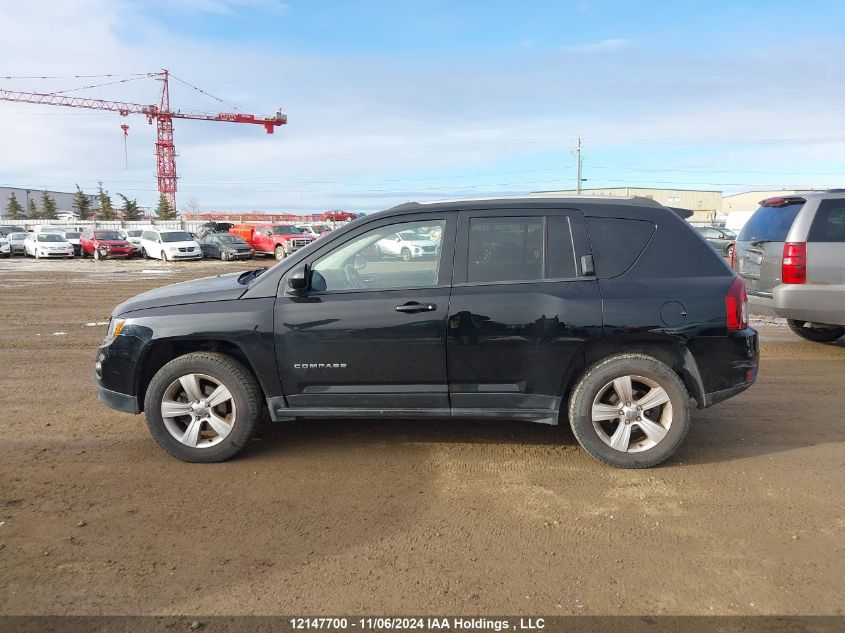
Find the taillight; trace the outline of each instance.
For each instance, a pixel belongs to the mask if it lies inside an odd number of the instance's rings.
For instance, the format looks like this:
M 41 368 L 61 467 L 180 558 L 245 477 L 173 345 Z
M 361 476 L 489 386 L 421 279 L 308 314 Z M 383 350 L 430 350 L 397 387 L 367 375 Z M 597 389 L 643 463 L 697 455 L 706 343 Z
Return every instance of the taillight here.
M 787 284 L 802 284 L 806 283 L 806 273 L 807 255 L 805 242 L 786 242 L 783 249 L 782 270 L 782 283 Z
M 729 288 L 726 297 L 726 311 L 727 329 L 730 331 L 742 330 L 748 328 L 748 319 L 747 296 L 744 277 L 736 276 Z

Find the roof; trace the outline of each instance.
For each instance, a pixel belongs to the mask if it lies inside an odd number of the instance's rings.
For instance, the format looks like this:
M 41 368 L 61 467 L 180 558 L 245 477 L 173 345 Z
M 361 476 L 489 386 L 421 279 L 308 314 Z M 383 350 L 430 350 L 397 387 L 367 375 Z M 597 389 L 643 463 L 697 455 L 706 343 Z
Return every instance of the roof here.
M 597 206 L 620 205 L 662 207 L 659 203 L 649 198 L 633 196 L 608 196 L 574 195 L 570 196 L 550 195 L 532 195 L 528 196 L 468 198 L 436 200 L 419 202 L 413 201 L 394 206 L 387 211 L 410 210 L 426 211 L 459 205 L 469 208 L 506 208 L 514 205 L 538 207 L 558 206 L 569 202 L 581 206 Z

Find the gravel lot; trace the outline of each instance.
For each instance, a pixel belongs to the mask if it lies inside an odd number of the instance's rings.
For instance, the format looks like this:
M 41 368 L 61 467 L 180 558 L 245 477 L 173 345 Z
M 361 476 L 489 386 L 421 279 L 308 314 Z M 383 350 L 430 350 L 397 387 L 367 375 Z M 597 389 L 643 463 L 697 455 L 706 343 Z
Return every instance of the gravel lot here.
M 143 419 L 111 411 L 97 403 L 92 376 L 93 357 L 113 305 L 143 290 L 183 279 L 251 267 L 250 263 L 249 264 L 0 260 L 2 346 L 0 378 L 3 441 L 0 445 L 0 614 L 192 614 L 358 613 L 381 614 L 845 614 L 845 453 L 843 439 L 845 344 L 819 345 L 801 341 L 775 319 L 761 321 L 762 365 L 759 383 L 743 395 L 696 415 L 683 450 L 666 466 L 648 471 L 619 471 L 600 466 L 579 449 L 568 429 L 518 423 L 341 421 L 268 425 L 240 458 L 220 465 L 189 465 L 167 457 L 149 437 Z

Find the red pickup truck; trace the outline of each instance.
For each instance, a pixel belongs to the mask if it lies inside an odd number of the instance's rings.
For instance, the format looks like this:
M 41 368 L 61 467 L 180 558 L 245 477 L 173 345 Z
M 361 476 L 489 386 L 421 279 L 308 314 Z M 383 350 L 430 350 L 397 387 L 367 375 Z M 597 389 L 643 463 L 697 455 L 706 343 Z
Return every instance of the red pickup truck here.
M 257 254 L 264 254 L 273 255 L 278 261 L 314 241 L 315 237 L 302 233 L 295 225 L 278 223 L 267 223 L 263 224 L 239 224 L 230 229 L 229 232 L 238 235 L 250 244 Z

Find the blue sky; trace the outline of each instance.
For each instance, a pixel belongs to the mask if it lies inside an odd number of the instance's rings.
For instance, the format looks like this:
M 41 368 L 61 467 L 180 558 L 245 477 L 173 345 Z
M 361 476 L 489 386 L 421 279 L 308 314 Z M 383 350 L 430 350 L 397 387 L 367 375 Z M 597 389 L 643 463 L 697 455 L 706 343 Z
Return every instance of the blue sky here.
M 845 4 L 837 2 L 605 2 L 585 0 L 566 2 L 320 2 L 261 0 L 173 0 L 165 3 L 116 0 L 0 1 L 0 21 L 8 34 L 0 43 L 0 76 L 136 73 L 164 68 L 247 112 L 270 113 L 283 106 L 290 123 L 271 137 L 251 126 L 176 121 L 180 208 L 194 197 L 203 209 L 375 210 L 411 199 L 511 193 L 575 187 L 574 139 L 584 137 L 584 186 L 650 186 L 738 190 L 845 185 L 845 133 L 842 129 Z M 8 150 L 0 153 L 0 184 L 72 189 L 75 183 L 92 190 L 101 179 L 112 193 L 121 191 L 147 205 L 155 203 L 154 129 L 131 117 L 126 170 L 118 115 L 0 102 L 0 124 Z M 146 79 L 77 93 L 149 103 L 157 100 L 157 83 Z M 232 109 L 176 83 L 171 88 L 174 108 L 220 111 Z M 44 92 L 86 85 L 86 80 L 0 80 L 0 87 Z

